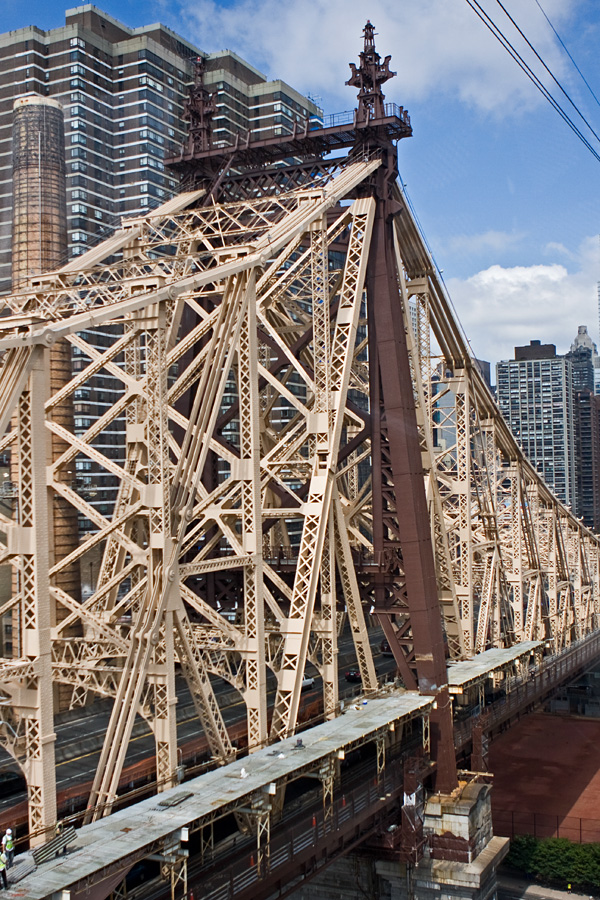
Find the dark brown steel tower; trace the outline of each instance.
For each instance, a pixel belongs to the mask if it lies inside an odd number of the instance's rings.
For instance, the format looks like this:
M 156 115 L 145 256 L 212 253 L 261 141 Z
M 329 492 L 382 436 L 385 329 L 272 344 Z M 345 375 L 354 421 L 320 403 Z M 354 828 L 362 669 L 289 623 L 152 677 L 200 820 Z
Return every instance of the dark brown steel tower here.
M 189 96 L 184 106 L 183 119 L 189 122 L 187 144 L 187 150 L 192 156 L 197 152 L 208 150 L 212 147 L 212 120 L 217 110 L 213 94 L 208 91 L 204 84 L 205 60 L 199 56 L 195 61 L 195 72 L 194 83 L 191 88 Z
M 375 48 L 375 35 L 374 26 L 368 20 L 364 30 L 364 49 L 359 55 L 360 62 L 358 67 L 353 63 L 349 63 L 353 74 L 345 84 L 359 88 L 358 99 L 357 121 L 366 123 L 371 119 L 378 119 L 385 117 L 385 98 L 380 87 L 397 73 L 389 71 L 390 55 L 386 56 L 382 64 L 380 55 Z
M 373 178 L 358 188 L 376 199 L 376 214 L 366 281 L 367 291 L 370 386 L 370 413 L 364 417 L 364 431 L 347 445 L 347 452 L 367 437 L 371 438 L 375 564 L 369 572 L 371 595 L 406 686 L 437 698 L 431 722 L 431 753 L 437 765 L 436 789 L 448 794 L 457 786 L 451 707 L 447 684 L 446 653 L 424 481 L 420 444 L 404 322 L 404 313 L 394 246 L 394 217 L 401 214 L 404 204 L 398 185 L 396 140 L 412 135 L 409 117 L 402 107 L 386 102 L 381 86 L 395 74 L 389 70 L 390 55 L 382 61 L 375 47 L 373 25 L 367 21 L 359 65 L 351 64 L 352 75 L 347 83 L 358 88 L 358 108 L 347 122 L 309 130 L 308 122 L 304 131 L 253 140 L 252 135 L 230 147 L 211 148 L 209 135 L 204 131 L 204 149 L 188 141 L 179 156 L 167 162 L 184 177 L 206 187 L 208 197 L 223 202 L 317 182 L 324 184 L 349 160 L 375 156 L 382 161 Z M 199 120 L 208 121 L 201 107 L 214 101 L 194 87 Z M 331 157 L 332 152 L 346 150 L 346 156 Z M 291 165 L 281 166 L 282 160 L 295 159 Z

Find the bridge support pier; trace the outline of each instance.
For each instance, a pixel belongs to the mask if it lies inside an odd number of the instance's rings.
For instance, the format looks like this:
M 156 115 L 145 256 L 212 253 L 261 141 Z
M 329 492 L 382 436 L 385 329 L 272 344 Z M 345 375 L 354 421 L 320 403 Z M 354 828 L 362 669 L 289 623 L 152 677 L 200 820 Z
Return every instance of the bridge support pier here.
M 444 900 L 491 900 L 496 897 L 497 868 L 508 851 L 509 839 L 492 836 L 491 787 L 487 784 L 460 781 L 458 789 L 447 795 L 435 793 L 425 803 L 423 823 L 425 842 L 425 853 L 416 865 L 407 865 L 390 860 L 377 860 L 376 870 L 380 879 L 389 884 L 389 890 L 381 894 L 393 900 L 439 900 L 443 893 Z
M 497 893 L 497 870 L 509 847 L 509 839 L 492 836 L 490 785 L 461 780 L 459 786 L 450 794 L 432 794 L 416 812 L 423 825 L 418 830 L 424 840 L 418 844 L 417 855 L 423 854 L 417 863 L 406 863 L 406 846 L 401 850 L 399 841 L 401 830 L 389 831 L 371 840 L 355 855 L 349 855 L 338 860 L 291 895 L 292 900 L 360 900 L 366 897 L 376 897 L 385 900 L 495 900 Z
M 494 900 L 497 895 L 497 866 L 508 849 L 508 839 L 495 837 L 490 843 L 472 863 L 424 859 L 408 873 L 409 866 L 388 861 L 376 861 L 376 872 L 380 880 L 388 888 L 382 887 L 380 896 L 392 900 L 435 900 L 455 898 L 459 900 Z M 499 852 L 498 844 L 507 844 L 503 852 Z

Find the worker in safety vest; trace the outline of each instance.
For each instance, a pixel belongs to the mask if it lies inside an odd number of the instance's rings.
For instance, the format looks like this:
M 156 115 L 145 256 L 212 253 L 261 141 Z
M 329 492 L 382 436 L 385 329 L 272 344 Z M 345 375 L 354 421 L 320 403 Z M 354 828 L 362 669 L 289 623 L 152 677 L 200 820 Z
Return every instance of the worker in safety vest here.
M 6 863 L 8 869 L 13 865 L 14 859 L 14 843 L 12 831 L 9 827 L 2 839 L 2 850 L 6 856 Z
M 7 859 L 6 855 L 3 850 L 0 854 L 0 875 L 2 879 L 4 889 L 8 889 L 8 886 L 6 870 L 6 865 Z

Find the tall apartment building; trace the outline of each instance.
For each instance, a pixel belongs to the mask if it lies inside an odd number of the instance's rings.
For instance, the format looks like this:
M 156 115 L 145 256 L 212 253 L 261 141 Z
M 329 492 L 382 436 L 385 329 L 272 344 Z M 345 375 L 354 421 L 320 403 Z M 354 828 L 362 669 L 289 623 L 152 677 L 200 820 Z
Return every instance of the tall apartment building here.
M 600 394 L 600 357 L 597 351 L 597 347 L 588 333 L 587 326 L 583 325 L 578 327 L 578 332 L 571 345 L 567 357 L 573 361 L 580 360 L 581 364 L 578 369 L 574 371 L 575 390 L 590 389 L 593 393 Z M 590 381 L 590 367 L 591 369 L 591 384 Z
M 182 116 L 194 71 L 194 59 L 205 58 L 205 85 L 215 92 L 217 111 L 213 121 L 213 142 L 222 145 L 233 143 L 236 135 L 266 131 L 292 132 L 295 122 L 304 124 L 307 119 L 320 120 L 322 112 L 315 104 L 282 81 L 271 81 L 230 50 L 208 54 L 159 23 L 132 30 L 90 4 L 66 11 L 65 26 L 47 31 L 31 26 L 0 35 L 0 294 L 11 287 L 11 241 L 12 221 L 11 142 L 14 99 L 28 94 L 49 96 L 63 104 L 65 119 L 68 238 L 68 257 L 77 256 L 110 234 L 123 215 L 140 214 L 161 203 L 178 189 L 177 176 L 165 169 L 164 158 L 177 152 L 188 131 Z M 80 435 L 115 402 L 122 392 L 118 380 L 102 372 L 74 395 L 75 432 Z M 112 513 L 118 479 L 96 473 L 96 463 L 81 457 L 76 460 L 78 487 L 103 516 Z M 124 456 L 124 422 L 117 419 L 95 444 L 105 456 L 119 462 Z M 109 328 L 82 335 L 98 349 L 104 349 L 116 339 Z M 88 359 L 74 347 L 72 365 L 75 372 L 87 365 Z M 81 529 L 92 528 L 91 522 L 82 519 Z
M 600 529 L 600 396 L 596 395 L 600 362 L 595 345 L 587 332 L 587 326 L 579 326 L 577 335 L 565 357 L 572 363 L 573 375 L 575 431 L 575 449 L 577 477 L 577 513 L 588 527 Z
M 577 515 L 581 517 L 585 525 L 596 531 L 600 530 L 600 397 L 589 390 L 575 391 L 575 445 L 577 476 Z
M 66 10 L 65 26 L 47 31 L 31 26 L 0 35 L 0 292 L 9 290 L 11 277 L 10 250 L 12 193 L 11 186 L 11 135 L 13 100 L 31 93 L 54 98 L 63 104 L 65 115 L 69 243 L 69 256 L 80 254 L 109 233 L 123 215 L 138 213 L 158 204 L 177 189 L 177 180 L 165 167 L 162 159 L 178 150 L 187 130 L 181 114 L 193 73 L 193 60 L 200 55 L 206 58 L 205 85 L 216 90 L 217 112 L 213 122 L 215 143 L 229 144 L 239 132 L 281 129 L 282 134 L 293 130 L 294 122 L 322 116 L 320 111 L 312 102 L 282 81 L 268 81 L 258 70 L 230 51 L 208 54 L 159 23 L 132 30 L 92 5 Z
M 556 354 L 556 347 L 551 344 L 542 345 L 540 341 L 531 341 L 529 346 L 515 347 L 515 360 L 500 361 L 496 366 L 498 403 L 504 416 L 520 446 L 541 475 L 562 501 L 577 510 L 577 476 L 575 450 L 575 434 L 573 368 L 571 360 Z

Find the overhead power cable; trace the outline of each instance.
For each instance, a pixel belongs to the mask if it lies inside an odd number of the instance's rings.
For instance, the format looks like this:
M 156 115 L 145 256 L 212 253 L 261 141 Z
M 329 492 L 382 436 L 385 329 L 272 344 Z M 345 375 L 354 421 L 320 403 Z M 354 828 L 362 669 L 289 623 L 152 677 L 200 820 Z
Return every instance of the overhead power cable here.
M 600 163 L 600 155 L 581 131 L 552 95 L 511 43 L 476 0 L 465 0 L 471 8 L 507 51 L 540 92 L 596 159 Z
M 597 104 L 600 106 L 600 101 L 580 69 L 573 57 L 564 43 L 550 19 L 538 0 L 534 0 L 534 1 L 542 13 L 557 39 L 567 55 Z
M 539 61 L 562 93 L 582 120 L 587 126 L 596 139 L 600 142 L 600 138 L 586 118 L 553 73 L 524 33 L 515 20 L 510 14 L 502 2 L 502 0 L 496 0 L 497 3 Z

